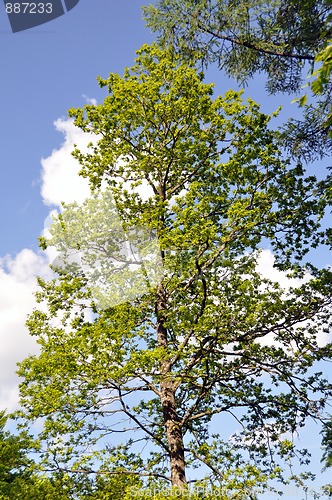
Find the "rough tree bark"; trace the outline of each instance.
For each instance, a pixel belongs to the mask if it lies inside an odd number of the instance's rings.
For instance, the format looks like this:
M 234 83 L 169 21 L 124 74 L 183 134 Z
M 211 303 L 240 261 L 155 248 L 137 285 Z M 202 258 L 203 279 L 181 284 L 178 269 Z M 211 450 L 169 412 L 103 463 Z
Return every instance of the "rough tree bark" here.
M 183 489 L 187 487 L 187 483 L 185 469 L 185 462 L 183 436 L 180 420 L 177 414 L 177 407 L 175 394 L 176 390 L 176 383 L 172 380 L 171 369 L 171 364 L 167 358 L 161 361 L 161 374 L 160 395 L 162 408 L 168 446 L 172 486 Z M 167 331 L 165 326 L 166 298 L 166 292 L 163 286 L 159 285 L 157 292 L 156 309 L 157 323 L 157 336 L 158 346 L 166 349 L 168 344 Z

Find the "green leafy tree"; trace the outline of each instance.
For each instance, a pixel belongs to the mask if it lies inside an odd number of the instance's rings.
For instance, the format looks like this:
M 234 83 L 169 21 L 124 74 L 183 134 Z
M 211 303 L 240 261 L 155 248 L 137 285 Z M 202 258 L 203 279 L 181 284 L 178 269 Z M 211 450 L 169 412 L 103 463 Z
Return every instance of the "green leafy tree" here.
M 163 44 L 171 45 L 185 56 L 199 55 L 204 64 L 214 62 L 229 76 L 236 79 L 241 85 L 245 85 L 252 77 L 262 72 L 267 76 L 266 84 L 268 92 L 274 94 L 278 92 L 298 93 L 304 83 L 306 74 L 314 70 L 314 64 L 318 54 L 325 48 L 326 41 L 331 38 L 331 0 L 284 1 L 280 0 L 185 0 L 159 0 L 155 6 L 148 6 L 143 9 L 148 26 L 159 35 L 159 41 Z M 303 154 L 307 160 L 330 152 L 331 144 L 327 137 L 331 125 L 326 121 L 331 110 L 331 83 L 327 82 L 324 86 L 324 92 L 318 102 L 304 107 L 304 120 L 291 120 L 285 129 L 282 139 L 292 150 L 294 154 Z
M 310 84 L 310 87 L 314 95 L 319 96 L 325 95 L 328 97 L 323 104 L 324 104 L 322 125 L 328 133 L 328 137 L 332 138 L 332 132 L 331 128 L 332 122 L 332 108 L 330 96 L 331 94 L 331 84 L 332 62 L 332 39 L 329 34 L 329 38 L 325 40 L 323 48 L 318 53 L 315 58 L 315 62 L 320 66 L 313 72 L 312 77 L 313 79 Z M 307 94 L 304 94 L 301 98 L 297 100 L 301 106 L 305 105 L 307 101 Z M 328 14 L 327 23 L 331 23 L 332 19 L 332 14 Z M 332 6 L 332 0 L 326 0 L 326 3 L 330 6 Z
M 330 37 L 326 41 L 323 49 L 316 55 L 315 62 L 321 65 L 313 74 L 314 79 L 311 83 L 311 89 L 314 94 L 318 95 L 331 94 L 332 55 L 332 38 Z M 331 127 L 332 123 L 332 107 L 329 99 L 327 102 L 327 109 L 324 114 L 325 118 L 324 126 L 329 130 L 328 134 L 331 139 L 332 135 Z M 301 106 L 306 102 L 306 96 L 301 98 Z M 328 19 L 331 24 L 332 18 L 332 14 L 330 14 Z M 327 0 L 327 3 L 332 6 L 332 0 Z
M 311 87 L 314 93 L 319 94 L 323 93 L 330 82 L 332 70 L 332 40 L 329 40 L 326 45 L 324 49 L 316 55 L 316 62 L 322 62 L 321 67 L 313 74 L 317 78 L 312 82 Z M 329 116 L 329 120 L 331 121 L 331 116 Z
M 8 419 L 6 413 L 1 411 L 0 416 L 0 500 L 50 500 L 56 498 L 63 500 L 69 500 L 67 494 L 63 492 L 61 485 L 45 475 L 41 475 L 37 474 L 35 464 L 30 456 L 33 449 L 33 440 L 28 434 L 24 433 L 17 435 L 12 434 L 4 429 Z
M 94 480 L 84 477 L 84 482 L 73 481 L 73 477 L 58 469 L 51 474 L 42 473 L 32 457 L 36 455 L 36 450 L 33 438 L 26 433 L 13 434 L 4 429 L 9 417 L 4 412 L 0 412 L 0 500 L 52 500 L 57 499 L 61 500 L 80 499 L 103 500 L 107 499 L 120 500 L 124 498 L 127 490 L 139 492 L 141 484 L 137 477 L 123 476 L 99 476 Z
M 309 418 L 321 419 L 331 394 L 331 386 L 315 368 L 316 361 L 331 358 L 331 345 L 318 343 L 318 336 L 330 328 L 331 272 L 302 262 L 310 247 L 316 247 L 326 238 L 319 225 L 327 204 L 325 184 L 312 176 L 306 177 L 301 163 L 293 166 L 282 156 L 270 124 L 271 117 L 263 114 L 252 100 L 243 101 L 239 92 L 229 91 L 223 96 L 213 97 L 213 85 L 204 83 L 194 64 L 185 62 L 171 50 L 162 51 L 154 45 L 141 48 L 133 68 L 98 81 L 109 92 L 103 103 L 69 111 L 78 127 L 97 136 L 88 153 L 74 152 L 81 164 L 81 174 L 89 179 L 94 194 L 81 205 L 66 205 L 50 229 L 50 237 L 40 239 L 42 247 L 55 246 L 60 254 L 53 266 L 58 276 L 49 282 L 39 279 L 40 290 L 37 297 L 44 307 L 31 313 L 27 325 L 40 346 L 40 354 L 28 357 L 20 366 L 22 417 L 29 424 L 40 420 L 41 465 L 78 477 L 130 477 L 184 490 L 192 479 L 222 487 L 226 498 L 243 498 L 256 487 L 266 488 L 270 478 L 286 480 L 280 463 L 288 464 L 298 455 L 302 464 L 308 457 L 296 449 L 290 438 Z M 276 254 L 276 265 L 295 279 L 306 278 L 287 290 L 258 273 L 257 264 L 261 246 L 269 244 Z M 233 437 L 228 436 L 229 418 L 235 425 Z M 128 295 L 128 284 L 136 291 Z
M 17 482 L 24 477 L 22 470 L 27 467 L 29 461 L 26 456 L 26 442 L 17 436 L 12 435 L 4 429 L 7 421 L 6 413 L 1 411 L 0 416 L 0 491 L 2 496 L 8 496 L 8 493 L 14 489 Z

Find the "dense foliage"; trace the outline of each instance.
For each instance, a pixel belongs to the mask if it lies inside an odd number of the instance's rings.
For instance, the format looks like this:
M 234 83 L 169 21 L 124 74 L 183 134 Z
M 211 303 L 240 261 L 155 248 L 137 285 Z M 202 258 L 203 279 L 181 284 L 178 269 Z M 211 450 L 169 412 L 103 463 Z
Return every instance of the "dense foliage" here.
M 225 74 L 235 79 L 243 86 L 249 79 L 262 73 L 266 75 L 266 84 L 268 92 L 274 94 L 280 92 L 295 93 L 301 92 L 307 75 L 314 70 L 314 63 L 321 60 L 316 58 L 325 48 L 332 34 L 331 19 L 331 0 L 286 1 L 280 0 L 158 0 L 154 6 L 144 7 L 145 18 L 149 27 L 159 35 L 159 41 L 163 44 L 170 45 L 186 57 L 198 56 L 206 64 L 215 62 Z M 305 105 L 303 120 L 291 120 L 284 131 L 283 140 L 290 148 L 293 154 L 304 156 L 307 160 L 323 156 L 331 151 L 331 141 L 327 138 L 331 123 L 327 122 L 331 109 L 331 84 L 329 80 L 324 87 L 324 91 L 318 102 Z
M 136 477 L 184 489 L 192 478 L 229 490 L 228 498 L 241 498 L 253 488 L 267 488 L 270 479 L 286 480 L 282 467 L 297 456 L 304 465 L 308 455 L 296 449 L 292 437 L 308 418 L 321 419 L 332 392 L 331 385 L 315 367 L 318 361 L 331 358 L 331 345 L 322 340 L 331 326 L 331 271 L 303 263 L 308 250 L 324 241 L 325 235 L 320 226 L 327 202 L 325 184 L 306 174 L 300 162 L 293 166 L 284 158 L 269 124 L 272 117 L 263 114 L 252 100 L 243 101 L 239 92 L 228 91 L 224 96 L 213 97 L 213 85 L 204 83 L 202 74 L 171 50 L 162 51 L 154 45 L 141 48 L 134 67 L 126 70 L 123 77 L 113 73 L 99 83 L 109 91 L 103 103 L 69 111 L 78 127 L 97 136 L 88 153 L 74 152 L 82 167 L 81 174 L 89 179 L 94 194 L 82 204 L 65 205 L 51 228 L 49 237 L 40 239 L 43 248 L 54 245 L 58 249 L 57 278 L 49 282 L 41 280 L 38 298 L 43 306 L 31 314 L 27 324 L 40 345 L 40 354 L 26 359 L 20 366 L 22 417 L 28 425 L 36 421 L 40 424 L 41 465 L 48 470 L 57 470 L 84 483 L 87 477 Z M 261 274 L 258 269 L 261 248 L 268 245 L 275 253 L 277 267 L 294 279 L 285 288 Z M 133 251 L 124 251 L 126 239 Z M 229 436 L 230 425 L 235 433 Z

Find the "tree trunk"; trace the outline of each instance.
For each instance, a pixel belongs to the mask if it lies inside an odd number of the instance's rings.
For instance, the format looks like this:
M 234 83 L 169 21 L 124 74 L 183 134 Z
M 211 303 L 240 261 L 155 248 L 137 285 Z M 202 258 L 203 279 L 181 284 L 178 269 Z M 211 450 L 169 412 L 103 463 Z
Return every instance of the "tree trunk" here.
M 166 431 L 166 435 L 169 449 L 169 454 L 171 474 L 172 486 L 181 488 L 185 488 L 187 484 L 185 473 L 184 446 L 183 441 L 182 430 L 176 412 L 175 392 L 173 387 L 174 383 L 164 380 L 161 384 L 161 400 Z
M 175 395 L 176 387 L 172 377 L 170 364 L 167 359 L 161 362 L 161 401 L 168 445 L 172 486 L 184 489 L 187 485 L 185 470 L 184 445 L 182 431 L 176 409 L 176 402 Z M 167 330 L 164 325 L 165 321 L 166 304 L 164 287 L 160 285 L 157 291 L 156 311 L 157 321 L 157 334 L 158 346 L 167 348 L 168 343 L 167 334 Z

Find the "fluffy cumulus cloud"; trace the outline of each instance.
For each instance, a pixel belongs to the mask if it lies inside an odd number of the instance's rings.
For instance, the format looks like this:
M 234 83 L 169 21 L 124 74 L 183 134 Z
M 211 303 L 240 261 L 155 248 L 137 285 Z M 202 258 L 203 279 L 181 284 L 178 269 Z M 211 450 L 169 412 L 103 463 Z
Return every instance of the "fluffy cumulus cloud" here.
M 35 304 L 34 293 L 36 289 L 36 275 L 47 277 L 50 273 L 47 260 L 43 255 L 39 255 L 28 249 L 24 249 L 14 257 L 6 256 L 0 259 L 0 336 L 1 340 L 0 357 L 0 409 L 13 410 L 17 402 L 17 389 L 18 379 L 16 375 L 16 363 L 22 360 L 29 354 L 37 351 L 36 342 L 27 334 L 25 323 L 28 313 L 32 311 Z
M 83 132 L 74 125 L 72 120 L 64 119 L 58 119 L 54 124 L 57 131 L 64 134 L 65 139 L 60 148 L 53 150 L 50 156 L 41 160 L 42 168 L 42 182 L 41 193 L 44 203 L 49 206 L 60 206 L 62 202 L 70 203 L 74 201 L 81 202 L 89 195 L 90 191 L 87 180 L 78 175 L 80 168 L 79 164 L 71 154 L 74 148 L 74 144 L 77 144 L 82 152 L 86 152 L 88 143 L 95 139 L 95 137 Z

